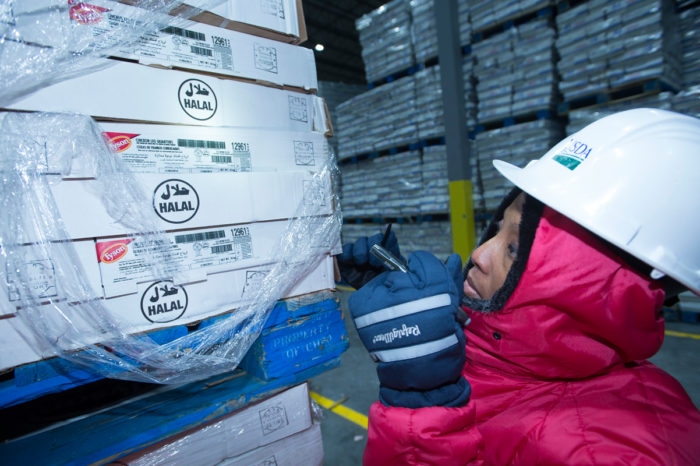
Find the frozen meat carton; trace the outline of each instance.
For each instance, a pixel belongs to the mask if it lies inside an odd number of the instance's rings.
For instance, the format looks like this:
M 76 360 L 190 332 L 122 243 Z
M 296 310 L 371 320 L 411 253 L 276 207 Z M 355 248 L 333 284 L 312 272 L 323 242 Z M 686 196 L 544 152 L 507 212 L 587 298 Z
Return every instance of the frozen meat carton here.
M 34 234 L 37 240 L 62 240 L 117 236 L 151 230 L 143 223 L 148 222 L 157 230 L 165 231 L 290 218 L 300 213 L 300 209 L 307 215 L 328 215 L 332 212 L 330 176 L 316 176 L 306 171 L 282 172 L 145 174 L 134 174 L 134 186 L 119 185 L 113 188 L 107 179 L 81 179 L 55 180 L 48 185 L 56 205 L 58 217 L 62 220 L 67 237 L 47 237 L 55 232 L 39 232 L 29 225 L 25 229 L 29 235 Z M 141 197 L 128 198 L 132 189 L 141 191 Z
M 172 278 L 176 285 L 205 281 L 213 274 L 265 264 L 270 264 L 282 259 L 275 256 L 283 238 L 295 229 L 313 229 L 313 222 L 319 222 L 325 219 L 312 218 L 293 223 L 287 220 L 230 225 L 166 233 L 158 236 L 136 236 L 95 240 L 96 254 L 106 298 L 137 292 L 138 283 L 154 281 L 154 272 Z M 311 246 L 319 256 L 330 253 L 339 238 L 319 238 L 307 238 L 316 243 Z M 153 262 L 161 265 L 156 272 L 152 266 Z
M 309 90 L 318 89 L 314 53 L 310 49 L 171 16 L 163 13 L 156 13 L 110 0 L 94 0 L 87 2 L 72 0 L 35 0 L 15 3 L 12 10 L 15 30 L 24 42 L 59 48 L 75 52 L 109 47 L 108 55 L 147 64 L 217 74 L 281 86 L 289 86 Z
M 90 115 L 99 119 L 207 126 L 251 127 L 291 131 L 313 131 L 325 134 L 331 131 L 324 100 L 316 95 L 269 87 L 251 83 L 179 71 L 160 69 L 139 64 L 105 59 L 102 63 L 104 67 L 96 71 L 50 85 L 20 98 L 9 105 L 8 109 L 15 110 L 47 112 L 69 112 Z
M 128 169 L 135 173 L 194 173 L 317 170 L 324 168 L 329 160 L 329 146 L 324 135 L 317 133 L 268 130 L 252 128 L 215 128 L 191 126 L 156 125 L 99 122 L 104 137 L 114 154 L 120 158 Z M 79 177 L 86 172 L 76 165 L 71 172 L 71 177 Z
M 85 303 L 67 304 L 61 306 L 61 316 L 53 306 L 41 306 L 34 309 L 31 316 L 38 324 L 35 329 L 20 317 L 15 315 L 7 315 L 0 319 L 0 371 L 57 356 L 56 349 L 38 346 L 36 336 L 42 325 L 55 326 L 69 326 L 67 333 L 80 335 L 67 349 L 78 349 L 82 346 L 105 342 L 105 328 L 110 329 L 114 322 L 118 327 L 119 333 L 128 335 L 142 333 L 196 322 L 212 317 L 225 315 L 246 304 L 259 299 L 260 286 L 274 264 L 258 266 L 210 275 L 206 281 L 177 286 L 172 280 L 159 280 L 139 284 L 138 293 Z M 309 274 L 299 279 L 283 297 L 297 296 L 335 287 L 332 256 L 325 256 Z

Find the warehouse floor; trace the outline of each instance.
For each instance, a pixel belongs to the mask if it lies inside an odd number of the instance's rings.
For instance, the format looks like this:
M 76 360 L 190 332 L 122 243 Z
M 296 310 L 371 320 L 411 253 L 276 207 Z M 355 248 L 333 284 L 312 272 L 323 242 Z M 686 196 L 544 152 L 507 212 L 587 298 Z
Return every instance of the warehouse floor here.
M 362 454 L 367 438 L 367 430 L 358 424 L 363 415 L 367 416 L 370 404 L 377 400 L 378 383 L 374 370 L 374 365 L 360 341 L 347 312 L 347 302 L 350 292 L 340 290 L 338 294 L 345 314 L 350 345 L 348 350 L 342 355 L 340 367 L 322 374 L 311 380 L 311 391 L 337 404 L 333 412 L 323 408 L 322 430 L 326 465 L 340 466 L 361 464 Z M 700 405 L 700 325 L 669 322 L 666 327 L 667 333 L 662 349 L 650 360 L 679 380 L 689 394 L 696 406 Z M 338 415 L 334 411 L 340 411 L 342 415 Z

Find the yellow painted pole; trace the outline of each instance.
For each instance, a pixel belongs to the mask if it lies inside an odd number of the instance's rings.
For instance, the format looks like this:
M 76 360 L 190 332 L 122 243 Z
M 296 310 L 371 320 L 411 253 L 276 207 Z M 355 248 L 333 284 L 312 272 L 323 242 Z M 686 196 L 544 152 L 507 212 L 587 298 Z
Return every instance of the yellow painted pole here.
M 449 182 L 450 207 L 453 242 L 453 250 L 460 255 L 465 263 L 475 246 L 476 242 L 475 224 L 472 192 L 472 184 L 471 180 L 457 180 Z

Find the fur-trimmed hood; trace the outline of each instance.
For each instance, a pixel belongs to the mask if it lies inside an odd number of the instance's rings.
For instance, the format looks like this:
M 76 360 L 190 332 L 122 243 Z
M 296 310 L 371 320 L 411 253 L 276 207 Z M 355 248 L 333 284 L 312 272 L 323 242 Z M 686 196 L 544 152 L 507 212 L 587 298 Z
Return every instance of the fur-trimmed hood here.
M 545 206 L 535 221 L 526 201 L 521 226 L 521 250 L 517 253 L 522 265 L 515 264 L 511 273 L 501 293 L 502 302 L 495 308 L 474 310 L 479 306 L 464 306 L 472 321 L 466 329 L 468 359 L 474 364 L 482 364 L 519 377 L 543 379 L 579 379 L 606 372 L 615 366 L 649 357 L 658 351 L 663 340 L 664 322 L 660 313 L 665 293 L 659 284 L 629 266 L 598 238 L 566 217 Z

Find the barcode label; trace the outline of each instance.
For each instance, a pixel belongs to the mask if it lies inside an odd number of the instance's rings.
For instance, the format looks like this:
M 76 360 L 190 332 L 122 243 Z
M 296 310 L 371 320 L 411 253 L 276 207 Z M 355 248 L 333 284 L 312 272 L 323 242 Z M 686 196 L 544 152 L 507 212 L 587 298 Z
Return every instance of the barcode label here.
M 189 139 L 178 139 L 178 147 L 196 148 L 219 149 L 225 149 L 227 143 L 219 141 L 193 140 Z
M 227 164 L 232 162 L 232 157 L 230 156 L 218 156 L 214 155 L 216 156 L 212 156 L 212 162 L 215 163 L 225 163 Z
M 211 250 L 212 254 L 219 254 L 228 252 L 232 251 L 234 245 L 230 244 L 225 244 L 227 245 L 216 246 L 212 247 Z
M 193 46 L 190 47 L 192 53 L 199 55 L 211 57 L 212 55 L 212 50 L 205 48 Z
M 176 235 L 175 240 L 176 244 L 189 243 L 199 241 L 220 239 L 225 237 L 225 230 L 216 230 L 218 231 L 213 231 L 201 233 L 197 233 L 182 235 Z
M 161 30 L 163 32 L 174 35 L 179 35 L 179 36 L 200 41 L 206 41 L 206 37 L 205 34 L 172 26 L 169 26 Z

